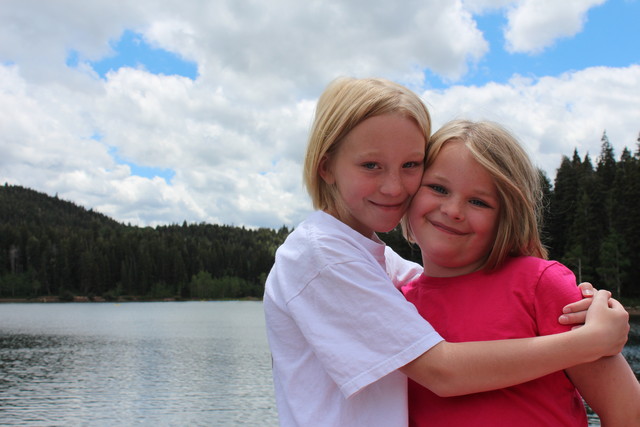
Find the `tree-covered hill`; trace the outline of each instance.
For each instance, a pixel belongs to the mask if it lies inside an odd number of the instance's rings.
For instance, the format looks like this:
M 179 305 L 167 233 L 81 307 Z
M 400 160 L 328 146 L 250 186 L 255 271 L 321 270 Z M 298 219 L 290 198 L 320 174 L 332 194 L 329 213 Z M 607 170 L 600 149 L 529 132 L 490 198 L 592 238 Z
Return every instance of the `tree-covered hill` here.
M 123 296 L 141 298 L 225 298 L 262 297 L 265 278 L 272 264 L 275 251 L 290 232 L 285 226 L 279 230 L 263 229 L 252 230 L 241 227 L 200 224 L 167 225 L 154 228 L 123 225 L 104 215 L 30 189 L 6 184 L 0 188 L 0 244 L 2 259 L 0 266 L 0 297 L 7 298 L 59 295 L 67 299 L 77 295 L 115 299 Z
M 45 225 L 57 227 L 73 227 L 83 229 L 89 229 L 97 225 L 107 227 L 116 228 L 121 226 L 118 222 L 100 213 L 88 210 L 71 202 L 59 199 L 57 195 L 53 197 L 21 186 L 13 186 L 6 184 L 0 190 L 0 223 L 13 225 L 17 227 L 23 224 L 32 225 Z

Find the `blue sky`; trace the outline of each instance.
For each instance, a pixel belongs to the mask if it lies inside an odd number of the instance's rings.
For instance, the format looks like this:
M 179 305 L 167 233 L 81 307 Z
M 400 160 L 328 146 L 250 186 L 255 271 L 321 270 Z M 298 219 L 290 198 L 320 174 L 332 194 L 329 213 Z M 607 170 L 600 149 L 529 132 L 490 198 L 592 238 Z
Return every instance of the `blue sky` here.
M 197 78 L 198 72 L 196 63 L 181 58 L 178 54 L 159 48 L 155 48 L 149 45 L 144 39 L 144 35 L 130 30 L 125 30 L 118 41 L 111 41 L 110 45 L 115 54 L 97 61 L 89 62 L 91 66 L 101 78 L 105 78 L 106 74 L 110 71 L 115 71 L 122 67 L 136 68 L 141 67 L 153 74 L 179 75 L 193 79 Z
M 475 17 L 477 25 L 490 44 L 490 51 L 477 65 L 477 69 L 471 71 L 457 84 L 470 85 L 483 85 L 490 82 L 505 83 L 515 74 L 532 77 L 557 76 L 567 71 L 582 69 L 595 66 L 606 66 L 617 67 L 640 63 L 640 1 L 615 0 L 589 10 L 586 16 L 586 21 L 582 31 L 573 36 L 560 38 L 554 42 L 552 46 L 539 53 L 511 53 L 506 50 L 503 30 L 507 23 L 506 17 L 499 11 L 491 11 Z M 445 88 L 448 84 L 429 72 L 431 84 L 437 88 Z
M 574 151 L 596 158 L 605 129 L 618 156 L 624 147 L 633 147 L 640 131 L 640 0 L 592 0 L 570 1 L 532 0 L 426 0 L 401 8 L 381 0 L 371 0 L 369 13 L 351 3 L 328 0 L 310 9 L 307 4 L 290 0 L 242 5 L 233 0 L 197 2 L 142 0 L 121 4 L 100 0 L 78 3 L 68 10 L 34 0 L 6 0 L 0 13 L 0 148 L 5 154 L 0 161 L 0 180 L 60 196 L 128 223 L 151 225 L 188 221 L 271 227 L 294 226 L 312 209 L 300 180 L 306 135 L 317 98 L 328 81 L 341 75 L 386 77 L 408 85 L 427 102 L 435 127 L 454 117 L 499 120 L 518 135 L 534 160 L 552 180 L 563 156 Z

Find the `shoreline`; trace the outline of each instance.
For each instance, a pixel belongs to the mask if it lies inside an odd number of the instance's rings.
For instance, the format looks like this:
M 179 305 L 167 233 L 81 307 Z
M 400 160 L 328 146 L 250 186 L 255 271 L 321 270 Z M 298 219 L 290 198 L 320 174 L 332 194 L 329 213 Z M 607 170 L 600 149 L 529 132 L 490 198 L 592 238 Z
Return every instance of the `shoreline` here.
M 221 299 L 208 299 L 168 298 L 151 298 L 131 296 L 126 296 L 115 299 L 108 299 L 101 297 L 94 297 L 76 296 L 69 300 L 62 299 L 56 296 L 43 296 L 35 298 L 0 298 L 0 304 L 5 303 L 116 303 L 139 302 L 178 302 L 201 301 L 262 301 L 262 298 L 252 297 Z
M 44 296 L 36 298 L 0 298 L 0 304 L 5 303 L 89 303 L 93 302 L 98 303 L 115 303 L 138 302 L 177 302 L 200 301 L 226 301 L 227 299 L 194 299 L 172 298 L 163 298 L 157 299 L 131 296 L 121 297 L 117 299 L 107 299 L 100 297 L 94 297 L 76 296 L 71 300 L 62 300 L 58 297 L 54 296 Z M 640 317 L 640 307 L 624 307 L 632 318 Z M 247 297 L 238 299 L 228 299 L 238 301 L 261 301 L 261 298 L 253 297 Z

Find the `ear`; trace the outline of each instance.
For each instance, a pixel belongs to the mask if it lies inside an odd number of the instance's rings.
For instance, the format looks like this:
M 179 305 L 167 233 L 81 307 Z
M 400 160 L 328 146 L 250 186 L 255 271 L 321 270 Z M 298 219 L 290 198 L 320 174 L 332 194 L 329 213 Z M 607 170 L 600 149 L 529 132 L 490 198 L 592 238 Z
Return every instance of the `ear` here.
M 332 163 L 327 155 L 324 155 L 321 160 L 318 166 L 318 173 L 323 180 L 324 180 L 326 184 L 331 185 L 335 183 L 335 178 L 332 171 Z

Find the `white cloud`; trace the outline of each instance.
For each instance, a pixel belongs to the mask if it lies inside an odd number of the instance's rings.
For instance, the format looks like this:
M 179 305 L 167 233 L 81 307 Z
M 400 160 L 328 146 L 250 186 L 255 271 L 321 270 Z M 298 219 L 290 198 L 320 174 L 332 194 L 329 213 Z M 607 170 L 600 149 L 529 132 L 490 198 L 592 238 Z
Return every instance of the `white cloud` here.
M 640 102 L 640 92 L 636 89 L 640 84 L 640 65 L 625 68 L 596 67 L 565 74 L 559 77 L 545 77 L 537 80 L 515 77 L 507 84 L 490 84 L 480 87 L 456 87 L 443 91 L 426 91 L 422 97 L 430 106 L 436 129 L 446 121 L 456 118 L 484 119 L 497 121 L 507 126 L 522 142 L 537 165 L 545 170 L 552 180 L 555 176 L 555 171 L 560 166 L 562 155 L 571 156 L 575 148 L 583 158 L 588 153 L 594 161 L 600 153 L 602 133 L 606 130 L 618 158 L 625 146 L 635 152 L 637 138 L 640 131 L 638 120 L 638 106 Z
M 473 20 L 472 12 L 505 7 L 505 0 L 451 1 L 447 0 L 409 1 L 400 6 L 379 0 L 350 2 L 277 0 L 267 2 L 142 0 L 128 3 L 58 1 L 4 0 L 0 16 L 0 180 L 55 194 L 123 221 L 141 225 L 203 221 L 248 226 L 295 226 L 312 208 L 302 184 L 301 165 L 316 98 L 331 79 L 339 75 L 376 75 L 390 78 L 420 89 L 425 67 L 453 82 L 486 53 L 488 46 Z M 521 80 L 475 88 L 454 87 L 443 92 L 428 92 L 425 96 L 439 122 L 458 114 L 488 115 L 510 125 L 528 142 L 549 171 L 558 166 L 560 154 L 572 153 L 574 145 L 594 141 L 596 148 L 605 127 L 613 143 L 632 145 L 637 121 L 629 117 L 639 100 L 633 97 L 640 79 L 637 67 L 608 70 L 591 69 L 553 79 Z M 147 42 L 198 63 L 199 77 L 194 80 L 177 76 L 154 75 L 142 69 L 122 68 L 100 80 L 87 62 L 110 54 L 110 45 L 126 28 L 141 33 Z M 136 165 L 174 171 L 172 180 L 136 176 L 119 158 Z M 64 64 L 70 51 L 78 51 L 79 66 L 71 69 Z
M 456 0 L 409 1 L 400 8 L 389 2 L 292 1 L 255 2 L 142 0 L 132 3 L 57 1 L 5 0 L 0 15 L 0 59 L 5 79 L 1 95 L 3 180 L 66 196 L 83 205 L 100 209 L 120 220 L 141 224 L 160 222 L 205 221 L 268 226 L 295 225 L 311 207 L 301 184 L 301 162 L 316 97 L 329 80 L 339 75 L 382 75 L 419 86 L 424 66 L 454 80 L 465 72 L 468 62 L 478 60 L 488 48 L 471 17 Z M 194 81 L 182 77 L 153 75 L 141 69 L 121 69 L 100 80 L 86 62 L 113 54 L 110 46 L 127 29 L 139 32 L 150 45 L 171 51 L 198 64 L 199 78 Z M 127 165 L 117 165 L 117 158 L 142 166 L 174 171 L 172 182 L 134 176 Z M 70 52 L 77 52 L 78 68 L 68 68 L 65 63 Z
M 462 0 L 465 8 L 474 14 L 483 14 L 483 13 L 496 11 L 504 8 L 515 2 L 517 0 Z
M 538 53 L 552 45 L 558 38 L 571 37 L 581 31 L 586 21 L 587 12 L 593 7 L 603 4 L 607 0 L 521 0 L 511 4 L 507 11 L 508 25 L 505 31 L 506 47 L 509 52 Z

